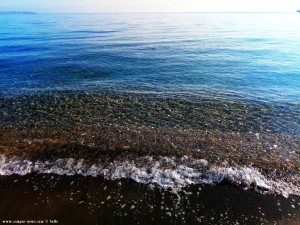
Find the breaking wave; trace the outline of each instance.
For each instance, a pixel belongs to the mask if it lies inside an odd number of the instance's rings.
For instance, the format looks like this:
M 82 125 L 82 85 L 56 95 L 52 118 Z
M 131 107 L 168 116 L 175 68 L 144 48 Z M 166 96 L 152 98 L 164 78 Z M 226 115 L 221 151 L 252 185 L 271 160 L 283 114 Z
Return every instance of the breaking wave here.
M 51 161 L 38 161 L 34 162 L 29 160 L 14 157 L 10 158 L 0 154 L 0 175 L 7 176 L 15 174 L 20 175 L 25 175 L 31 173 L 66 175 L 99 176 L 109 180 L 124 179 L 129 179 L 139 183 L 154 185 L 163 188 L 179 189 L 192 184 L 218 184 L 225 182 L 248 189 L 252 189 L 261 194 L 276 194 L 287 198 L 290 195 L 300 195 L 300 189 L 299 185 L 300 175 L 294 175 L 288 179 L 294 182 L 287 182 L 282 179 L 270 178 L 262 174 L 259 169 L 251 166 L 238 166 L 234 167 L 230 166 L 225 162 L 221 166 L 211 165 L 206 159 L 195 159 L 185 156 L 180 158 L 172 157 L 159 157 L 157 160 L 150 156 L 137 158 L 136 160 L 115 161 L 108 163 L 101 162 L 92 164 L 83 159 L 76 160 L 72 158 L 64 158 Z

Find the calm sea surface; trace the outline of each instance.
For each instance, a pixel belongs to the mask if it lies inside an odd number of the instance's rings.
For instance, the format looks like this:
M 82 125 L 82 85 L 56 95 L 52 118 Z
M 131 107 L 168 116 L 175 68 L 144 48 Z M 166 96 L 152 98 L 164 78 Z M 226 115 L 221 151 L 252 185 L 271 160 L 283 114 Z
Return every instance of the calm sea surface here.
M 248 102 L 256 99 L 267 102 L 300 103 L 300 34 L 298 28 L 300 18 L 298 14 L 215 14 L 211 13 L 203 14 L 195 13 L 151 14 L 48 14 L 26 15 L 0 15 L 0 29 L 0 82 L 1 98 L 36 93 L 41 91 L 70 90 L 115 90 L 127 92 L 157 92 L 163 94 L 183 93 L 198 94 L 211 97 L 221 97 L 231 100 Z

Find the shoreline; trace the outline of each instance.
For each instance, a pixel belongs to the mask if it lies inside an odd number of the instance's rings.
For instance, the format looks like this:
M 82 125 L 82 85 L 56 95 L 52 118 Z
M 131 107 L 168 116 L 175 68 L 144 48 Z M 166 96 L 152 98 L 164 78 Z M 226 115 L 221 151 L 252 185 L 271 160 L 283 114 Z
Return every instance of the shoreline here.
M 0 176 L 0 220 L 55 220 L 60 224 L 132 224 L 133 220 L 137 224 L 214 224 L 218 223 L 227 224 L 275 224 L 273 223 L 293 225 L 299 221 L 300 213 L 300 196 L 291 196 L 287 199 L 277 196 L 256 194 L 252 191 L 246 191 L 229 185 L 225 183 L 216 186 L 200 185 L 192 185 L 181 190 L 174 191 L 157 188 L 151 185 L 145 185 L 122 179 L 113 181 L 109 181 L 99 177 L 65 176 L 38 174 L 31 174 L 23 176 L 14 175 L 10 176 Z
M 299 176 L 296 174 L 287 176 L 280 179 L 270 175 L 264 175 L 262 171 L 257 168 L 250 166 L 240 166 L 232 167 L 226 162 L 218 166 L 211 163 L 204 159 L 196 159 L 186 156 L 177 158 L 173 157 L 139 157 L 134 159 L 123 159 L 122 161 L 114 160 L 93 162 L 92 163 L 83 159 L 66 158 L 66 159 L 61 158 L 54 161 L 31 161 L 23 159 L 12 158 L 8 158 L 0 154 L 0 175 L 6 176 L 19 175 L 23 176 L 34 173 L 48 175 L 48 174 L 72 176 L 77 175 L 85 177 L 101 177 L 107 180 L 113 181 L 123 179 L 129 180 L 140 184 L 153 186 L 164 189 L 172 189 L 181 190 L 192 185 L 199 185 L 204 184 L 213 185 L 220 184 L 225 182 L 234 186 L 248 190 L 252 190 L 260 194 L 278 195 L 287 198 L 291 195 L 300 196 L 299 181 Z

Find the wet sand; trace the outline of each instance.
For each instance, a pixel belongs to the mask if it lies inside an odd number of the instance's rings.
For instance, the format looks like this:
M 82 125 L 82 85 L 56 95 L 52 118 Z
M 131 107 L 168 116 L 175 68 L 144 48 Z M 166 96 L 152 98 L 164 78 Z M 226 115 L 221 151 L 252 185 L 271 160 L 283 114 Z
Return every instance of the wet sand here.
M 278 224 L 294 225 L 299 224 L 300 212 L 300 196 L 291 196 L 287 199 L 279 196 L 257 194 L 252 191 L 245 191 L 240 188 L 224 184 L 214 186 L 202 185 L 193 185 L 185 188 L 180 191 L 165 190 L 149 185 L 140 184 L 127 180 L 121 180 L 109 181 L 99 177 L 67 176 L 30 174 L 25 176 L 0 176 L 0 221 L 9 220 L 32 220 L 65 224 L 186 224 Z

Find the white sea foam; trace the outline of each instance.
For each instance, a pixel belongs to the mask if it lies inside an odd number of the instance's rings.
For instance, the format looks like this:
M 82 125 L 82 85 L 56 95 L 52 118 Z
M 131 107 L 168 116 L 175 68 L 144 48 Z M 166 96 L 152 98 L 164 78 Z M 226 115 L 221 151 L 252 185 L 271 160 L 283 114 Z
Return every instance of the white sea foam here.
M 291 194 L 300 196 L 299 176 L 293 178 L 296 184 L 285 182 L 279 179 L 272 179 L 268 178 L 261 173 L 256 168 L 243 166 L 234 168 L 227 166 L 211 166 L 208 161 L 203 159 L 199 160 L 192 159 L 188 157 L 177 158 L 171 157 L 160 157 L 157 161 L 150 157 L 143 157 L 139 158 L 135 161 L 115 161 L 109 164 L 96 163 L 91 165 L 83 160 L 76 160 L 71 158 L 65 159 L 60 159 L 53 161 L 40 161 L 34 162 L 27 160 L 13 158 L 9 159 L 0 154 L 0 175 L 11 175 L 16 174 L 21 175 L 25 175 L 32 172 L 48 174 L 68 175 L 97 176 L 101 176 L 112 180 L 124 178 L 133 180 L 139 183 L 154 184 L 163 188 L 181 188 L 191 184 L 217 184 L 223 181 L 227 181 L 235 185 L 239 185 L 247 189 L 253 189 L 261 193 L 278 194 L 287 197 Z

